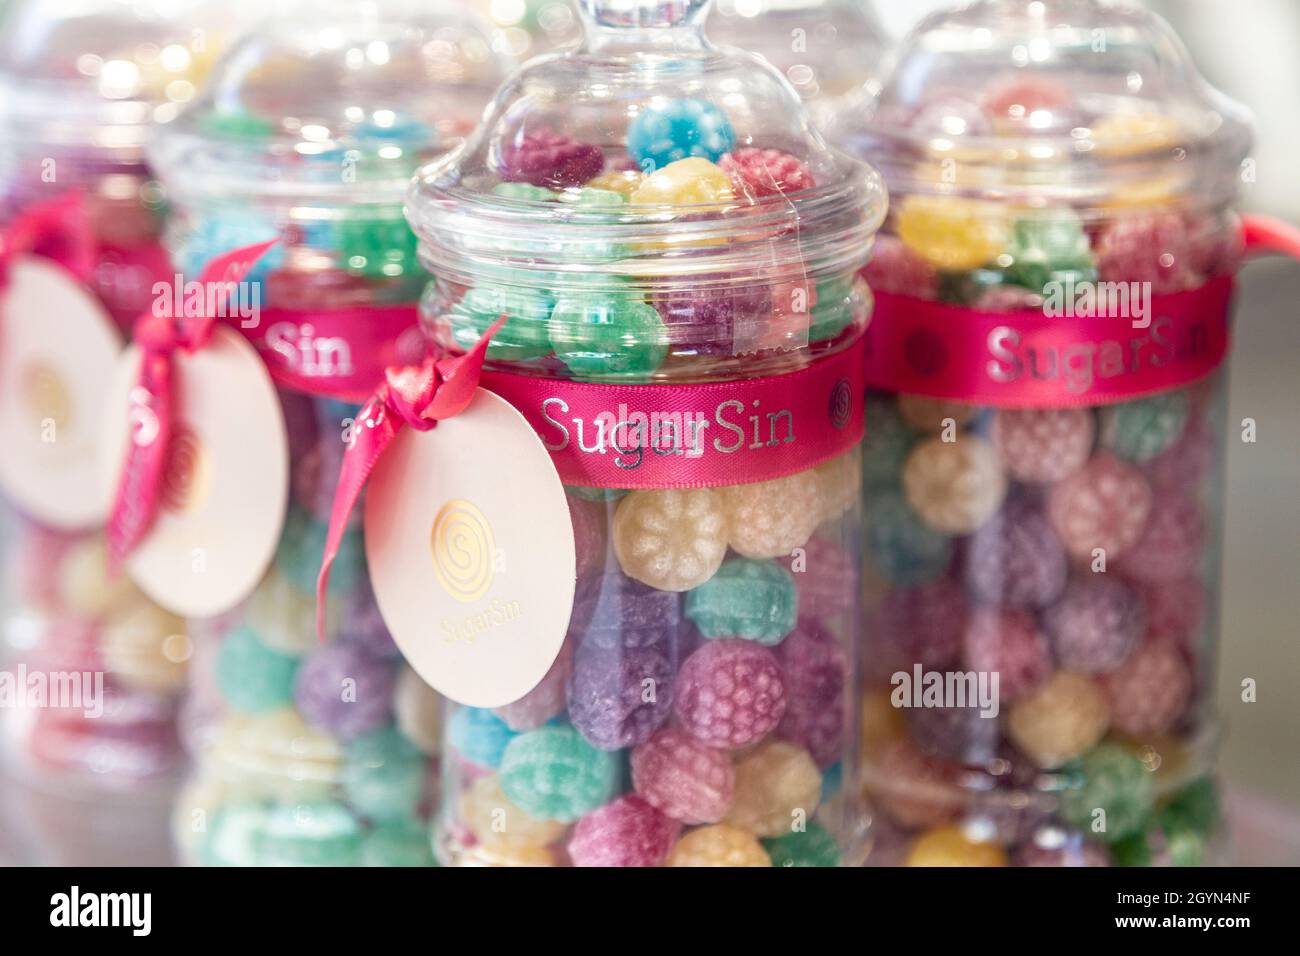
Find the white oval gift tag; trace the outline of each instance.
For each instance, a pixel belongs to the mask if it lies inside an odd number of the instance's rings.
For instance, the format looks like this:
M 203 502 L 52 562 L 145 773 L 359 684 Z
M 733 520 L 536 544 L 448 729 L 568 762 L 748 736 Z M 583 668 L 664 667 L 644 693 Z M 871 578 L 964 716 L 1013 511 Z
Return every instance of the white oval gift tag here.
M 218 324 L 209 342 L 193 354 L 175 353 L 175 417 L 156 519 L 148 534 L 126 561 L 127 574 L 158 604 L 181 616 L 205 617 L 223 613 L 245 599 L 259 583 L 274 556 L 286 515 L 288 496 L 288 445 L 283 412 L 270 376 L 257 352 L 238 332 Z M 106 441 L 110 463 L 101 480 L 115 490 L 132 433 L 128 414 L 130 390 L 136 383 L 142 353 L 132 345 L 118 365 L 107 408 Z
M 0 292 L 0 488 L 15 505 L 43 524 L 66 530 L 89 529 L 106 521 L 111 497 L 100 481 L 103 454 L 102 409 L 122 347 L 116 327 L 101 302 L 63 268 L 39 256 L 19 256 L 9 265 L 8 283 Z
M 366 552 L 374 591 L 382 616 L 407 660 L 426 682 L 452 700 L 474 707 L 497 707 L 519 699 L 541 681 L 558 654 L 567 631 L 575 590 L 575 541 L 564 490 L 548 452 L 522 415 L 505 400 L 479 387 L 466 410 L 425 433 L 406 427 L 392 441 L 370 476 L 365 511 Z

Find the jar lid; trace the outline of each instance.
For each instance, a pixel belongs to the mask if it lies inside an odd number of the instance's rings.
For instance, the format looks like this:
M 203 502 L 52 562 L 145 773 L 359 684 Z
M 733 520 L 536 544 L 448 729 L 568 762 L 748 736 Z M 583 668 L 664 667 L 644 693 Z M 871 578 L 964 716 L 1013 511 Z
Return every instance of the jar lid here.
M 358 3 L 347 0 L 316 0 L 279 13 L 239 39 L 218 62 L 199 96 L 158 134 L 150 155 L 166 176 L 172 197 L 262 198 L 287 202 L 319 200 L 346 204 L 399 203 L 414 169 L 453 146 L 467 133 L 506 69 L 492 48 L 490 28 L 454 4 L 440 0 L 386 0 Z
M 407 216 L 423 240 L 424 264 L 440 279 L 472 285 L 485 275 L 559 295 L 568 287 L 629 286 L 694 276 L 758 277 L 772 283 L 786 270 L 813 277 L 860 267 L 885 210 L 885 193 L 875 170 L 826 145 L 786 80 L 759 56 L 710 44 L 701 26 L 709 0 L 582 0 L 584 39 L 577 47 L 533 60 L 505 82 L 466 144 L 421 172 L 408 199 Z
M 136 161 L 155 123 L 167 121 L 193 96 L 221 41 L 219 5 L 201 0 L 95 0 L 75 3 L 34 0 L 20 0 L 10 5 L 0 24 L 0 137 L 12 144 L 34 144 L 109 155 L 116 162 Z
M 1251 145 L 1249 112 L 1214 89 L 1201 77 L 1181 41 L 1165 21 L 1149 12 L 1106 0 L 978 0 L 924 19 L 902 42 L 889 78 L 844 139 L 851 151 L 878 163 L 892 189 L 904 192 L 977 193 L 996 199 L 1103 204 L 1115 194 L 1136 195 L 1143 190 L 1191 196 L 1208 203 L 1228 201 L 1235 195 L 1239 165 Z

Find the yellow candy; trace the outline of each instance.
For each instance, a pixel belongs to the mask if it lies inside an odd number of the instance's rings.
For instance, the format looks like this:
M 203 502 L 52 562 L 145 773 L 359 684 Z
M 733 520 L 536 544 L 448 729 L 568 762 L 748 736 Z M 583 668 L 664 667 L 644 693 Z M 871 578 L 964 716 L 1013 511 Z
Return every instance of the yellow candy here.
M 827 496 L 820 475 L 815 468 L 781 478 L 748 484 L 728 486 L 721 489 L 724 510 L 730 534 L 729 543 L 734 550 L 745 557 L 759 559 L 783 557 L 806 544 L 825 513 Z
M 456 866 L 471 867 L 555 867 L 559 865 L 552 850 L 541 847 L 477 847 L 459 854 L 455 860 Z
M 1002 867 L 1008 865 L 1005 851 L 995 843 L 975 839 L 959 826 L 945 826 L 925 832 L 915 841 L 906 858 L 906 865 L 910 867 Z
M 904 243 L 941 270 L 968 271 L 984 265 L 997 257 L 1007 245 L 1008 231 L 1005 211 L 998 205 L 941 196 L 912 195 L 905 198 L 896 215 L 897 234 Z
M 891 694 L 887 689 L 865 693 L 862 708 L 861 736 L 862 752 L 865 761 L 869 755 L 878 753 L 886 743 L 901 738 L 906 731 L 906 723 L 902 709 L 893 706 L 890 698 Z
M 621 499 L 616 510 L 612 532 L 615 553 L 624 574 L 657 589 L 676 592 L 689 590 L 710 579 L 720 566 L 727 548 L 727 528 L 722 496 L 716 489 L 689 489 L 636 490 Z
M 435 756 L 440 752 L 441 730 L 441 697 L 410 667 L 403 666 L 396 683 L 393 701 L 395 720 L 399 729 L 405 737 L 423 753 L 429 756 Z
M 498 776 L 493 774 L 477 779 L 461 797 L 459 807 L 460 816 L 481 844 L 492 849 L 521 850 L 545 847 L 558 841 L 566 831 L 567 825 L 559 821 L 538 819 L 530 816 L 510 801 L 503 793 Z
M 616 192 L 626 196 L 631 196 L 641 184 L 644 178 L 643 174 L 636 170 L 624 170 L 603 173 L 590 181 L 585 185 L 589 188 L 605 190 Z
M 1130 156 L 1157 150 L 1172 148 L 1185 141 L 1186 137 L 1179 123 L 1171 117 L 1154 113 L 1117 113 L 1104 116 L 1092 126 L 1092 136 L 1096 153 L 1107 156 Z
M 735 198 L 732 182 L 727 173 L 713 163 L 703 158 L 693 157 L 671 163 L 644 178 L 630 195 L 629 201 L 633 205 L 692 205 L 723 205 L 733 202 Z
M 261 581 L 244 607 L 245 622 L 256 632 L 260 641 L 272 649 L 291 656 L 303 656 L 317 647 L 317 639 L 314 625 L 316 601 L 314 597 L 293 586 L 286 578 L 272 569 Z M 336 634 L 342 609 L 337 598 L 330 597 L 326 605 L 326 635 Z
M 749 831 L 761 837 L 777 837 L 791 832 L 796 824 L 806 824 L 815 811 L 820 799 L 822 779 L 815 762 L 805 749 L 784 741 L 771 741 L 757 747 L 735 765 L 735 784 L 733 805 L 724 818 L 724 822 Z
M 187 666 L 192 650 L 184 622 L 147 601 L 139 600 L 112 614 L 102 629 L 101 649 L 106 669 L 129 688 L 155 692 L 177 692 L 185 686 Z
M 913 394 L 901 394 L 898 399 L 899 413 L 906 422 L 918 431 L 938 436 L 945 425 L 945 419 L 952 419 L 955 428 L 959 428 L 967 424 L 975 418 L 979 411 L 978 406 Z
M 858 503 L 862 484 L 862 461 L 860 449 L 856 447 L 848 452 L 821 464 L 815 470 L 821 480 L 824 498 L 824 510 L 821 516 L 822 521 L 837 519 Z
M 99 617 L 116 605 L 140 593 L 125 575 L 112 576 L 109 571 L 106 540 L 99 536 L 92 536 L 79 541 L 68 549 L 59 569 L 59 595 L 62 602 L 71 610 L 86 617 Z
M 909 454 L 903 469 L 903 487 L 909 506 L 931 527 L 948 535 L 964 535 L 975 531 L 996 513 L 1006 495 L 1008 482 L 999 454 L 987 441 L 970 435 L 961 435 L 952 443 L 936 437 L 921 442 Z
M 1055 769 L 1092 748 L 1105 735 L 1109 722 L 1109 707 L 1104 693 L 1094 681 L 1088 677 L 1067 672 L 1058 672 L 1042 686 L 1014 704 L 1008 716 L 1007 731 L 1012 742 L 1038 766 L 1047 769 Z
M 306 723 L 292 707 L 257 715 L 228 715 L 218 729 L 210 757 L 225 777 L 284 800 L 303 799 L 327 795 L 338 779 L 342 757 L 339 745 L 332 737 Z
M 671 867 L 771 867 L 771 860 L 756 837 L 745 830 L 726 824 L 717 824 L 696 829 L 682 836 L 669 854 L 665 865 Z

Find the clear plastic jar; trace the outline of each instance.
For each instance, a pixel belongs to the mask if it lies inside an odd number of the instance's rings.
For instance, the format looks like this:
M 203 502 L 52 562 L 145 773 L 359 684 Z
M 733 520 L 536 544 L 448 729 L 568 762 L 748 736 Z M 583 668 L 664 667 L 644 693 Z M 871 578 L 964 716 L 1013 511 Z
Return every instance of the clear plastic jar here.
M 247 279 L 259 287 L 263 336 L 282 322 L 302 334 L 329 321 L 347 343 L 351 366 L 372 368 L 374 376 L 346 375 L 341 353 L 273 364 L 289 440 L 289 508 L 272 565 L 246 601 L 216 619 L 192 622 L 196 656 L 183 731 L 198 766 L 175 809 L 174 832 L 185 861 L 209 865 L 420 865 L 432 862 L 425 825 L 436 736 L 434 693 L 403 666 L 366 583 L 363 535 L 357 521 L 344 536 L 329 594 L 325 643 L 317 643 L 314 592 L 342 456 L 357 405 L 389 365 L 418 360 L 425 351 L 415 304 L 427 278 L 415 257 L 415 241 L 402 215 L 402 201 L 413 170 L 451 148 L 468 129 L 504 72 L 483 28 L 459 10 L 418 0 L 359 6 L 341 2 L 305 5 L 243 37 L 220 62 L 204 92 L 158 139 L 153 154 L 176 210 L 170 238 L 180 270 L 192 277 L 216 254 L 271 238 L 279 240 Z M 266 338 L 254 342 L 268 360 L 284 355 Z
M 856 277 L 886 202 L 875 172 L 826 147 L 780 74 L 754 56 L 710 45 L 699 30 L 705 2 L 584 3 L 585 42 L 575 50 L 532 62 L 505 84 L 467 145 L 422 173 L 406 207 L 433 278 L 421 314 L 437 347 L 462 352 L 502 313 L 508 320 L 488 346 L 485 371 L 548 381 L 627 386 L 616 401 L 635 403 L 637 387 L 724 387 L 815 367 L 852 349 L 871 313 L 865 287 Z M 826 460 L 811 459 L 770 480 L 749 481 L 738 471 L 695 483 L 625 486 L 619 477 L 566 484 L 576 546 L 576 595 L 565 643 L 544 679 L 521 699 L 492 710 L 449 704 L 435 848 L 443 862 L 468 865 L 850 865 L 865 855 L 865 823 L 856 791 L 839 783 L 856 777 L 856 653 L 859 565 L 858 450 L 855 444 Z
M 1230 208 L 1249 141 L 1248 117 L 1203 82 L 1170 29 L 1151 14 L 1087 0 L 980 2 L 924 20 L 903 43 L 895 72 L 848 138 L 849 149 L 879 165 L 891 190 L 891 212 L 865 274 L 877 298 L 865 483 L 869 591 L 866 780 L 882 824 L 881 859 L 921 865 L 1132 865 L 1210 862 L 1217 858 L 1221 820 L 1215 793 L 1213 687 L 1217 636 L 1225 419 L 1224 365 L 1230 284 L 1240 256 L 1239 226 Z
M 159 5 L 104 0 L 74 5 L 24 1 L 8 5 L 0 30 L 0 223 L 9 227 L 18 215 L 77 190 L 84 198 L 94 268 L 85 279 L 122 333 L 149 305 L 155 280 L 171 277 L 171 267 L 161 243 L 164 201 L 143 154 L 151 131 L 193 93 L 221 39 L 209 4 L 188 2 Z M 181 762 L 174 722 L 189 650 L 183 622 L 152 605 L 130 582 L 110 579 L 102 534 L 81 508 L 24 500 L 22 490 L 4 489 L 4 597 L 1 618 L 8 671 L 31 680 L 25 706 L 4 709 L 9 757 L 37 786 L 56 786 L 64 794 L 149 788 L 169 778 Z M 34 366 L 23 386 L 21 414 L 36 430 L 45 419 L 62 429 L 66 417 L 97 410 L 74 409 L 57 370 Z M 52 240 L 34 251 L 72 268 L 72 245 Z M 1 323 L 31 321 L 32 317 L 5 314 Z

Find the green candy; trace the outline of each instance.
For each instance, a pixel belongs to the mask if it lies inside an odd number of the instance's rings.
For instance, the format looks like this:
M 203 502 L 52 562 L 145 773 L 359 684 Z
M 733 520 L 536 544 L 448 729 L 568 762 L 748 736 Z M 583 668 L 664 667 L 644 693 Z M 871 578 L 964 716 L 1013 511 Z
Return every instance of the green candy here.
M 341 780 L 345 796 L 361 815 L 371 820 L 383 821 L 402 820 L 414 816 L 424 791 L 425 779 L 425 765 L 421 754 L 395 727 L 389 726 L 354 739 L 345 745 Z
M 368 278 L 394 278 L 420 272 L 417 254 L 417 238 L 403 217 L 382 218 L 357 216 L 346 218 L 335 224 L 334 231 L 341 264 L 348 270 Z
M 488 356 L 492 360 L 525 361 L 542 357 L 550 353 L 547 322 L 555 303 L 550 294 L 534 288 L 489 281 L 473 287 L 449 310 L 452 334 L 457 346 L 467 351 L 477 343 L 488 327 L 502 315 L 508 316 L 506 323 L 494 336 L 489 345 Z
M 1205 865 L 1208 854 L 1208 839 L 1206 834 L 1188 825 L 1182 819 L 1172 818 L 1163 812 L 1156 816 L 1144 830 L 1122 840 L 1113 847 L 1112 857 L 1116 865 L 1128 867 L 1149 867 L 1155 865 L 1181 867 L 1195 867 Z
M 275 126 L 271 121 L 242 109 L 232 111 L 222 111 L 212 112 L 202 116 L 198 122 L 199 129 L 205 134 L 219 138 L 235 140 L 263 140 L 271 137 L 275 131 Z
M 1090 255 L 1088 238 L 1081 220 L 1072 213 L 1057 211 L 1051 215 L 1018 220 L 1014 225 L 1008 253 L 1014 262 L 1005 270 L 1008 281 L 1039 293 L 1044 293 L 1049 282 L 1057 282 L 1065 284 L 1096 280 L 1097 272 Z
M 705 638 L 745 638 L 767 646 L 778 644 L 794 629 L 798 614 L 798 594 L 791 573 L 773 561 L 736 558 L 724 562 L 714 577 L 687 593 L 684 610 Z
M 589 743 L 572 726 L 545 726 L 540 729 L 516 736 L 506 747 L 499 771 L 501 787 L 507 798 L 532 817 L 570 822 L 603 805 L 613 796 L 619 774 L 618 756 L 599 750 Z
M 892 398 L 876 395 L 869 395 L 866 404 L 866 431 L 862 444 L 863 491 L 868 503 L 879 493 L 899 488 L 904 463 L 917 439 L 917 433 L 909 428 L 899 413 L 897 405 Z
M 548 324 L 551 346 L 557 356 L 577 378 L 596 381 L 645 379 L 658 369 L 667 354 L 666 329 L 658 311 L 640 299 L 626 292 L 562 297 L 555 305 Z
M 1179 390 L 1159 394 L 1133 401 L 1107 407 L 1101 412 L 1100 431 L 1101 443 L 1120 457 L 1136 462 L 1146 462 L 1171 447 L 1184 432 L 1190 413 L 1190 402 L 1185 391 Z
M 432 851 L 429 834 L 426 828 L 413 819 L 399 822 L 387 823 L 366 833 L 363 839 L 361 851 L 361 865 L 371 867 L 429 867 L 438 865 Z
M 588 187 L 584 187 L 573 193 L 564 193 L 561 200 L 580 207 L 608 208 L 621 207 L 627 204 L 626 197 L 615 191 Z
M 559 194 L 548 189 L 521 182 L 508 182 L 497 184 L 492 191 L 494 195 L 502 198 L 519 201 L 554 201 L 560 198 Z
M 305 510 L 295 508 L 291 510 L 286 520 L 276 555 L 276 565 L 282 576 L 302 593 L 315 595 L 318 576 L 328 534 L 328 524 L 314 520 Z M 328 594 L 336 596 L 352 592 L 367 573 L 363 534 L 358 529 L 345 532 L 332 567 Z
M 949 567 L 954 548 L 953 539 L 931 528 L 917 516 L 900 490 L 889 488 L 874 491 L 866 500 L 867 545 L 873 567 L 888 581 L 897 585 L 915 585 L 930 581 L 943 575 Z
M 1098 746 L 1066 767 L 1067 777 L 1078 785 L 1063 791 L 1060 800 L 1062 817 L 1070 824 L 1104 842 L 1117 843 L 1142 830 L 1151 815 L 1154 802 L 1154 789 L 1150 772 L 1138 757 L 1121 745 L 1105 743 Z M 1105 810 L 1105 830 L 1094 831 L 1094 811 Z
M 774 838 L 765 839 L 761 841 L 774 867 L 836 867 L 840 865 L 842 856 L 840 848 L 833 836 L 823 827 L 815 822 L 808 822 L 805 832 L 793 832 Z
M 208 834 L 199 851 L 198 858 L 202 865 L 211 867 L 234 866 L 247 867 L 260 865 L 259 847 L 267 826 L 269 817 L 267 808 L 259 803 L 241 801 L 223 804 L 212 815 Z
M 859 300 L 854 288 L 855 282 L 853 275 L 841 275 L 821 280 L 815 285 L 816 301 L 810 313 L 809 343 L 814 343 L 834 339 L 853 323 Z
M 963 306 L 970 306 L 979 301 L 986 293 L 1009 283 L 1010 275 L 1002 270 L 987 268 L 979 268 L 963 272 L 939 272 L 937 284 L 937 297 L 940 301 Z
M 1187 785 L 1172 797 L 1162 812 L 1167 819 L 1178 821 L 1202 833 L 1211 833 L 1219 827 L 1222 819 L 1222 808 L 1218 787 L 1213 777 L 1206 776 L 1198 779 Z
M 333 801 L 320 800 L 290 805 L 277 806 L 270 812 L 261 844 L 260 863 L 266 866 L 358 866 L 361 861 L 362 832 L 359 822 L 346 806 Z
M 234 629 L 223 641 L 217 652 L 215 671 L 217 685 L 226 704 L 235 710 L 247 713 L 263 713 L 275 710 L 292 704 L 299 659 L 279 652 L 265 645 L 251 628 L 245 626 Z

